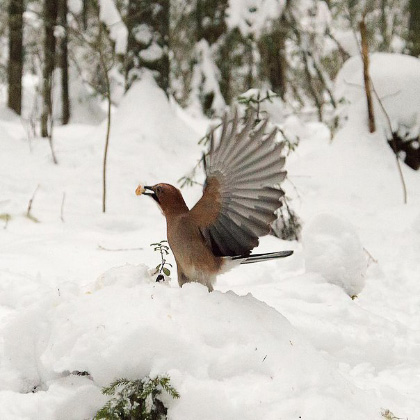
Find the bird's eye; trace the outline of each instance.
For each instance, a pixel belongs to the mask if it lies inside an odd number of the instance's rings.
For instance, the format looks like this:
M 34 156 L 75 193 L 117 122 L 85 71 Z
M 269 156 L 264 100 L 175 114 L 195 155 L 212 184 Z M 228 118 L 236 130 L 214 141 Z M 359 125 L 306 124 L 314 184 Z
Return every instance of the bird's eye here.
M 161 194 L 162 190 L 162 187 L 158 186 L 157 186 L 155 191 L 157 195 L 158 194 Z

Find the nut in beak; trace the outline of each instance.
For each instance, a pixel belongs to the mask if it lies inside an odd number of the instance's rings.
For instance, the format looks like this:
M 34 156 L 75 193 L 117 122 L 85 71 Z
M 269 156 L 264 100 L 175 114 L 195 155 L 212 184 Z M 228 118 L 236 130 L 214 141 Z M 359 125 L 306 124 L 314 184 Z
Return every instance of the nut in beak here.
M 139 185 L 135 191 L 136 195 L 138 195 L 138 196 L 143 194 L 145 192 L 145 188 L 141 185 Z

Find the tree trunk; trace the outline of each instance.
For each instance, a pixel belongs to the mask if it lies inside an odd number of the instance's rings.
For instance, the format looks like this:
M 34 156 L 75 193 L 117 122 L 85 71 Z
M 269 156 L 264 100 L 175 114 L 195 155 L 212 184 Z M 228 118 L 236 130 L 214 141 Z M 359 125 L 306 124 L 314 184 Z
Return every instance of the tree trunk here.
M 88 25 L 89 1 L 90 0 L 83 0 L 82 11 L 82 21 L 83 29 L 86 30 L 87 30 Z
M 54 0 L 44 0 L 44 28 L 45 32 L 44 43 L 44 56 L 43 79 L 43 108 L 41 118 L 41 137 L 48 137 L 49 133 L 48 126 L 49 119 L 52 118 L 52 89 L 53 73 L 55 65 L 55 53 L 56 41 L 54 33 L 54 29 L 56 24 L 58 11 L 58 3 Z
M 242 35 L 237 27 L 229 32 L 224 36 L 219 49 L 219 55 L 217 63 L 218 67 L 220 70 L 220 89 L 226 104 L 230 104 L 234 98 L 233 79 L 233 71 L 235 67 L 235 51 L 239 44 L 243 42 Z
M 245 59 L 248 69 L 246 77 L 245 84 L 246 90 L 248 90 L 254 87 L 255 80 L 254 73 L 255 64 L 254 55 L 254 40 L 252 35 L 251 35 L 246 38 L 245 47 Z
M 68 32 L 67 17 L 68 9 L 67 0 L 60 0 L 59 5 L 59 22 L 60 26 L 64 29 L 64 33 L 60 41 L 60 52 L 59 59 L 60 57 L 61 79 L 62 120 L 63 125 L 69 124 L 70 116 L 70 103 L 69 94 L 68 51 Z
M 128 37 L 126 71 L 126 89 L 128 90 L 132 83 L 138 76 L 137 69 L 146 68 L 153 71 L 156 82 L 167 94 L 169 89 L 169 32 L 170 0 L 129 0 L 126 21 L 126 25 L 129 33 Z
M 259 42 L 259 49 L 261 57 L 261 65 L 263 78 L 270 82 L 271 88 L 274 92 L 279 94 L 283 99 L 286 91 L 286 75 L 287 63 L 285 55 L 285 49 L 286 31 L 284 25 L 278 27 L 271 32 L 262 36 Z
M 409 23 L 409 46 L 410 54 L 416 57 L 420 57 L 420 0 L 410 0 L 409 3 L 410 18 Z
M 363 70 L 365 89 L 367 101 L 368 116 L 369 124 L 369 130 L 371 134 L 376 131 L 373 107 L 372 94 L 371 82 L 369 72 L 369 55 L 366 28 L 365 22 L 363 17 L 359 25 L 361 37 L 361 43 L 362 51 L 361 51 L 363 63 Z
M 24 0 L 10 0 L 8 13 L 9 25 L 9 51 L 8 74 L 8 107 L 10 108 L 20 115 L 22 110 L 22 85 L 23 63 L 23 24 Z
M 380 5 L 380 25 L 381 31 L 382 41 L 380 45 L 380 50 L 383 51 L 388 51 L 389 47 L 390 41 L 388 38 L 388 33 L 387 12 L 387 0 L 381 0 Z

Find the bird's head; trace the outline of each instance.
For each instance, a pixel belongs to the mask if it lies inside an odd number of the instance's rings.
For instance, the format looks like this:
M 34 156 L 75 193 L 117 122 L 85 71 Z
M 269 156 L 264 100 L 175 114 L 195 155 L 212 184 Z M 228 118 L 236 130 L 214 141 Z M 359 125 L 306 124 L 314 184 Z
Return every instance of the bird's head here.
M 188 207 L 187 207 L 180 191 L 176 188 L 169 184 L 162 183 L 152 186 L 145 186 L 139 185 L 136 190 L 136 195 L 147 195 L 154 199 L 160 207 L 165 216 L 173 214 L 178 214 L 183 212 L 188 211 Z

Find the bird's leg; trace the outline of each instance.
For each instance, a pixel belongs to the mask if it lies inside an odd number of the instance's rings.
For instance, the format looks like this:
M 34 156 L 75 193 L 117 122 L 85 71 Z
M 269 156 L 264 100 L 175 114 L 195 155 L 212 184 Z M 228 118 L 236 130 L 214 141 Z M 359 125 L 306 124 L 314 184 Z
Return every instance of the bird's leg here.
M 211 282 L 210 279 L 206 280 L 199 278 L 195 278 L 191 279 L 180 269 L 179 264 L 177 268 L 178 280 L 179 286 L 181 287 L 186 283 L 196 282 L 205 285 L 208 289 L 210 293 L 214 290 Z
M 179 264 L 177 268 L 178 282 L 180 287 L 181 287 L 186 283 L 190 282 L 190 281 L 187 276 L 183 273 L 179 266 Z

